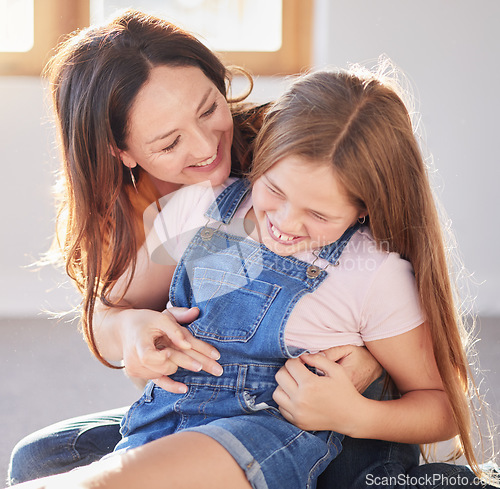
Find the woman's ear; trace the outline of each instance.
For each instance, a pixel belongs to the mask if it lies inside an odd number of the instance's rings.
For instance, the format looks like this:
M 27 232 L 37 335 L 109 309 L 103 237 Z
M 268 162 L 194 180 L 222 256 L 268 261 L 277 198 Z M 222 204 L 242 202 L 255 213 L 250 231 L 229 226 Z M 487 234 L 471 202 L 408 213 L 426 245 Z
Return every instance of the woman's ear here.
M 127 151 L 117 149 L 113 148 L 110 144 L 110 152 L 114 157 L 119 159 L 125 166 L 131 169 L 137 166 L 137 162 L 129 155 Z
M 127 151 L 120 151 L 119 156 L 118 156 L 124 165 L 131 169 L 136 167 L 137 163 L 134 158 L 131 157 Z

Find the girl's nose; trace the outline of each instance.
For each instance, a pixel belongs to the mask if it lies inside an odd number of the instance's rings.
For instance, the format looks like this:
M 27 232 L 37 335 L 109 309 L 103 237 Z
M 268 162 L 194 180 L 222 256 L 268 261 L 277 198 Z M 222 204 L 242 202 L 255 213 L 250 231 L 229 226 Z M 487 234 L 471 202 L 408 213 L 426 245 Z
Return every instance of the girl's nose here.
M 300 221 L 300 216 L 298 212 L 288 203 L 284 203 L 275 215 L 276 219 L 275 223 L 278 228 L 283 232 L 292 235 L 300 235 L 301 233 L 302 225 Z

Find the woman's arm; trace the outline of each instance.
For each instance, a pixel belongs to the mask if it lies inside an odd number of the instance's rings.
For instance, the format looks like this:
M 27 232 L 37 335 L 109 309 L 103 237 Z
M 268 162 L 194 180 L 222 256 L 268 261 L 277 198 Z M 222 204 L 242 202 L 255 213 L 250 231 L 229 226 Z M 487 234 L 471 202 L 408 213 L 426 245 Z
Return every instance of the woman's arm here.
M 356 438 L 368 438 L 407 443 L 430 443 L 451 438 L 458 432 L 451 414 L 451 408 L 443 388 L 434 357 L 428 329 L 424 324 L 407 333 L 390 338 L 367 343 L 368 348 L 393 379 L 402 395 L 400 399 L 385 401 L 373 401 L 360 395 L 341 366 L 331 361 L 323 354 L 309 355 L 287 362 L 286 368 L 278 373 L 277 378 L 279 385 L 274 397 L 284 415 L 289 421 L 306 430 L 327 429 L 337 431 Z M 304 363 L 314 366 L 324 372 L 325 376 L 316 376 L 305 367 Z

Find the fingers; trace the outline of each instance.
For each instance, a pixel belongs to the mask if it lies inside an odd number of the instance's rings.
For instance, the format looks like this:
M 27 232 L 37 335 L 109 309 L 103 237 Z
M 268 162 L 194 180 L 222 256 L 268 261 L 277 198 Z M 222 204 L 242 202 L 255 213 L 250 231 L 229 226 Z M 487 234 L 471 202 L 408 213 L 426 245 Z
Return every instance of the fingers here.
M 193 371 L 198 371 L 203 370 L 208 373 L 217 376 L 222 375 L 223 371 L 222 367 L 215 361 L 198 352 L 191 350 L 183 352 L 185 351 L 172 350 L 171 352 L 170 359 L 180 367 Z
M 345 345 L 333 347 L 323 351 L 324 355 L 330 360 L 334 362 L 342 363 L 343 360 L 352 353 L 354 347 L 351 345 Z
M 183 327 L 179 325 L 173 313 L 169 310 L 163 310 L 162 316 L 164 319 L 159 327 L 159 331 L 168 337 L 169 340 L 177 347 L 183 349 L 191 349 L 191 344 L 186 340 Z M 199 311 L 195 308 L 188 310 L 184 308 L 177 308 L 174 313 L 180 315 L 198 314 Z M 158 336 L 162 336 L 160 333 Z
M 334 376 L 337 371 L 342 368 L 339 364 L 332 360 L 322 353 L 315 354 L 305 354 L 300 357 L 307 365 L 314 367 L 318 370 L 325 375 L 330 377 Z M 312 373 L 306 369 L 310 375 Z
M 143 379 L 150 379 L 163 376 L 164 375 L 170 375 L 176 372 L 178 367 L 174 362 L 169 359 L 170 355 L 169 349 L 162 351 L 158 351 L 154 348 L 150 348 L 131 352 L 130 357 L 125 358 L 124 364 L 127 375 Z
M 184 384 L 173 380 L 167 376 L 163 376 L 152 380 L 154 383 L 161 388 L 169 392 L 176 393 L 187 393 L 187 386 Z
M 292 416 L 290 412 L 292 408 L 292 399 L 296 398 L 300 383 L 304 381 L 308 376 L 313 375 L 305 366 L 299 358 L 295 358 L 287 361 L 283 367 L 278 371 L 275 377 L 278 384 L 278 386 L 273 393 L 273 399 L 278 404 L 280 411 L 286 412 L 287 416 L 284 415 L 286 419 L 290 420 Z
M 216 360 L 220 360 L 220 354 L 216 348 L 202 340 L 196 338 L 191 334 L 187 328 L 183 328 L 185 340 L 189 342 L 191 346 L 191 350 L 194 352 L 195 351 L 208 358 Z
M 195 371 L 203 370 L 216 376 L 220 376 L 223 371 L 221 366 L 215 360 L 220 359 L 220 354 L 217 349 L 205 342 L 194 337 L 184 326 L 182 329 L 185 340 L 189 342 L 192 347 L 188 350 L 179 350 L 174 347 L 167 337 L 164 336 L 156 339 L 155 344 L 158 350 L 165 351 L 169 359 L 180 367 L 190 370 Z
M 344 347 L 337 347 L 324 351 L 329 359 L 335 361 L 344 368 L 345 372 L 351 381 L 355 386 L 359 392 L 364 392 L 365 389 L 382 374 L 382 368 L 378 362 L 365 347 L 359 346 L 348 345 Z M 338 358 L 342 353 L 346 354 L 342 357 Z
M 141 311 L 141 323 L 137 322 L 141 327 L 130 328 L 130 333 L 126 338 L 123 355 L 123 359 L 126 371 L 129 376 L 145 379 L 160 379 L 157 384 L 178 393 L 181 385 L 168 378 L 180 368 L 196 372 L 202 370 L 219 377 L 222 373 L 222 367 L 215 361 L 220 358 L 219 352 L 211 345 L 194 337 L 187 328 L 178 324 L 176 319 L 189 322 L 196 319 L 200 311 L 196 308 L 174 308 L 170 311 L 165 311 L 161 314 L 153 311 Z
M 179 307 L 171 307 L 167 310 L 163 311 L 164 312 L 166 311 L 170 313 L 179 324 L 185 324 L 193 322 L 198 317 L 199 313 L 199 309 L 196 307 L 189 308 Z

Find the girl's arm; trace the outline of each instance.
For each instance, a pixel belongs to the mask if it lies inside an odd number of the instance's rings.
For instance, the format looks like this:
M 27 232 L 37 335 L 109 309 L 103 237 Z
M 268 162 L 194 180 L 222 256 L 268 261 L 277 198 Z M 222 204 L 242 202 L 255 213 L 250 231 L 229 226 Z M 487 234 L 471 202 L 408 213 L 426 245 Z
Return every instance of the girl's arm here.
M 179 326 L 178 322 L 189 323 L 196 319 L 198 313 L 197 309 L 188 310 L 177 308 L 165 311 L 171 281 L 176 265 L 162 265 L 150 260 L 145 245 L 139 251 L 134 275 L 129 287 L 124 294 L 125 286 L 128 281 L 128 275 L 121 277 L 111 293 L 110 300 L 119 304 L 119 307 L 108 307 L 100 303 L 96 306 L 94 317 L 94 334 L 101 355 L 110 362 L 123 362 L 128 375 L 135 378 L 152 379 L 163 388 L 176 392 L 185 389 L 183 385 L 172 381 L 167 377 L 176 371 L 178 366 L 192 370 L 203 370 L 220 376 L 221 368 L 215 360 L 219 358 L 217 350 L 206 343 L 194 338 L 187 329 Z
M 450 403 L 444 389 L 435 359 L 428 325 L 424 324 L 404 334 L 385 339 L 367 343 L 367 347 L 390 375 L 401 394 L 401 399 L 384 402 L 370 401 L 365 413 L 366 417 L 355 429 L 353 436 L 414 443 L 430 443 L 449 439 L 458 434 L 458 428 L 454 422 Z
M 361 396 L 351 382 L 341 366 L 331 361 L 324 354 L 308 355 L 287 362 L 286 367 L 277 374 L 278 385 L 274 397 L 286 419 L 303 429 L 310 430 L 333 430 L 357 438 L 367 438 L 408 443 L 430 443 L 449 439 L 457 434 L 457 428 L 452 418 L 451 409 L 438 372 L 427 326 L 423 324 L 409 332 L 390 338 L 367 343 L 367 347 L 392 378 L 402 395 L 400 399 L 385 401 L 374 401 Z M 315 375 L 305 367 L 304 363 L 314 366 L 324 372 L 324 376 Z

